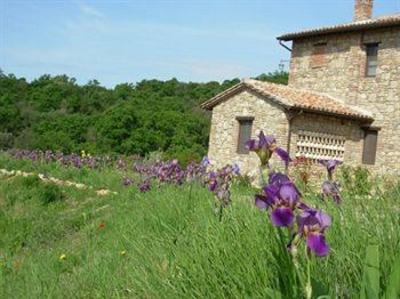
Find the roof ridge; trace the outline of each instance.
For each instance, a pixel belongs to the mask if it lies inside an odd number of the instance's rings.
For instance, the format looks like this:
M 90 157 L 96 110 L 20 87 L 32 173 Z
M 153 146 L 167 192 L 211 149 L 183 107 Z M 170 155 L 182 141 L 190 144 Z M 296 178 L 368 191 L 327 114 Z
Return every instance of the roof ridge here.
M 266 92 L 258 87 L 258 86 L 252 84 L 260 84 L 274 86 L 283 87 L 287 87 L 287 85 L 275 83 L 267 81 L 263 81 L 250 78 L 242 82 L 251 89 L 257 89 L 259 93 L 263 94 L 273 99 L 274 101 L 279 103 L 284 106 L 291 106 L 295 104 L 289 99 L 283 98 L 273 94 L 270 92 Z

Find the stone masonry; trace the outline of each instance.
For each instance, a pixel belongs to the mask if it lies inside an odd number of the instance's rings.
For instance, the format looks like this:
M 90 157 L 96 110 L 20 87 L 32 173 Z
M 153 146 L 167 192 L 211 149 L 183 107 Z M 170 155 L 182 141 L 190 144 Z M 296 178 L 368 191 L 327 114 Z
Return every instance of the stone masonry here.
M 230 163 L 237 162 L 244 173 L 253 173 L 260 162 L 254 153 L 238 154 L 239 122 L 238 117 L 253 117 L 252 138 L 260 130 L 276 137 L 278 145 L 288 150 L 292 157 L 305 156 L 315 160 L 321 157 L 343 160 L 345 164 L 357 166 L 362 165 L 377 174 L 400 174 L 400 14 L 372 18 L 373 0 L 355 0 L 354 22 L 318 28 L 285 34 L 279 37 L 280 42 L 292 40 L 292 47 L 289 77 L 289 85 L 285 87 L 268 84 L 253 80 L 245 80 L 202 104 L 203 108 L 212 110 L 211 130 L 209 144 L 209 157 L 217 167 Z M 374 133 L 368 134 L 370 143 L 364 148 L 366 129 Z M 276 167 L 283 164 L 274 157 L 271 166 Z M 367 60 L 374 71 L 367 76 Z M 363 165 L 363 153 L 366 149 L 366 162 L 374 165 Z M 377 132 L 376 156 L 375 163 L 372 157 L 375 152 L 375 137 Z M 370 53 L 369 60 L 366 53 Z
M 276 136 L 278 144 L 283 145 L 286 149 L 288 132 L 288 121 L 285 113 L 281 107 L 266 100 L 258 95 L 248 91 L 242 91 L 216 106 L 212 112 L 212 118 L 209 145 L 209 156 L 213 164 L 217 167 L 221 167 L 228 163 L 237 163 L 240 167 L 243 173 L 251 173 L 258 170 L 259 160 L 255 153 L 241 154 L 237 154 L 237 147 L 239 132 L 239 123 L 236 117 L 254 117 L 252 129 L 252 137 L 255 137 L 259 130 L 263 130 L 267 134 L 271 134 Z M 278 167 L 283 164 L 275 158 L 271 161 L 273 166 Z
M 322 92 L 344 100 L 347 104 L 354 105 L 372 112 L 375 120 L 371 126 L 379 127 L 376 163 L 372 168 L 381 172 L 400 172 L 400 166 L 400 28 L 388 28 L 377 30 L 320 36 L 294 40 L 290 69 L 289 86 Z M 366 56 L 364 45 L 373 42 L 379 42 L 377 77 L 365 77 Z M 327 49 L 325 66 L 314 68 L 310 66 L 312 53 L 314 44 L 322 42 L 326 43 Z

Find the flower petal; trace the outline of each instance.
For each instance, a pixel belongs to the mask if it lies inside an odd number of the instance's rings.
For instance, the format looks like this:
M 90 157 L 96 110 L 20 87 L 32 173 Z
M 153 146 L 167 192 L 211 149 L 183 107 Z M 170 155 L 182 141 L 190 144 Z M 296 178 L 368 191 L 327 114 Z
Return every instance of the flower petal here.
M 261 130 L 258 135 L 259 147 L 262 148 L 268 148 L 272 145 L 276 143 L 276 141 L 274 137 L 273 136 L 269 136 L 265 135 L 263 131 Z
M 217 181 L 215 180 L 210 180 L 208 184 L 208 189 L 211 191 L 215 191 L 218 185 Z
M 274 151 L 284 162 L 287 167 L 289 163 L 290 162 L 292 161 L 288 153 L 288 152 L 283 149 L 279 147 L 276 147 L 275 151 Z
M 206 167 L 211 164 L 209 158 L 206 156 L 204 156 L 200 163 L 200 164 L 202 167 Z
M 315 216 L 318 220 L 319 224 L 322 230 L 330 226 L 331 224 L 331 217 L 327 214 L 320 210 L 318 210 Z
M 268 185 L 263 188 L 263 191 L 269 201 L 274 202 L 275 202 L 276 199 L 278 195 L 279 191 L 279 187 L 272 185 Z
M 258 150 L 258 143 L 255 139 L 251 139 L 247 141 L 246 140 L 245 147 L 250 151 L 254 151 Z
M 307 244 L 308 248 L 318 256 L 326 256 L 329 252 L 330 248 L 328 244 L 326 242 L 325 237 L 323 234 L 317 233 L 310 233 L 307 237 Z
M 336 160 L 328 160 L 326 167 L 327 167 L 328 172 L 333 172 L 337 166 L 341 164 L 343 162 Z
M 274 185 L 279 186 L 283 184 L 285 182 L 289 182 L 290 180 L 288 176 L 282 173 L 278 172 L 271 172 L 269 175 L 269 179 L 268 183 Z
M 279 198 L 285 201 L 289 204 L 291 205 L 295 204 L 298 200 L 299 198 L 299 194 L 294 184 L 290 182 L 286 182 L 280 187 L 279 192 Z
M 265 196 L 263 195 L 256 194 L 255 199 L 255 204 L 259 209 L 263 210 L 268 208 L 269 206 L 269 205 Z
M 321 165 L 325 166 L 328 172 L 328 176 L 331 177 L 333 173 L 333 172 L 338 165 L 342 164 L 342 162 L 338 160 L 330 159 L 332 160 L 318 160 L 318 161 Z
M 284 207 L 274 209 L 271 213 L 271 220 L 273 224 L 274 225 L 280 227 L 285 227 L 289 226 L 293 223 L 294 219 L 294 214 L 292 210 L 292 209 Z

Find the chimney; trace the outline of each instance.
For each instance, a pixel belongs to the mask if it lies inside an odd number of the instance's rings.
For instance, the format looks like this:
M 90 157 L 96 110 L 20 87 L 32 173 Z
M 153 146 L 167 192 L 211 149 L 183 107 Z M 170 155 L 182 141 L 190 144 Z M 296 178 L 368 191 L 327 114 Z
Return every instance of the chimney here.
M 372 15 L 373 7 L 373 0 L 355 0 L 354 19 L 354 21 L 361 21 L 371 19 Z

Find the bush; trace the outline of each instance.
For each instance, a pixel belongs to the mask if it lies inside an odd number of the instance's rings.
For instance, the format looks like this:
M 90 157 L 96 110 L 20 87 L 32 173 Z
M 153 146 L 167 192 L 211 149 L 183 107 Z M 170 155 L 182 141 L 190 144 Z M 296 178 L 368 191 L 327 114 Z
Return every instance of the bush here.
M 370 174 L 368 170 L 364 168 L 360 167 L 355 168 L 348 166 L 342 166 L 340 172 L 341 183 L 342 183 L 344 188 L 348 190 L 353 194 L 366 195 L 370 194 L 372 190 L 372 186 L 370 178 Z
M 240 188 L 252 188 L 252 178 L 250 176 L 246 175 L 240 175 L 236 177 L 235 178 L 235 182 L 238 186 Z
M 44 204 L 49 204 L 55 202 L 61 201 L 65 198 L 61 190 L 57 185 L 49 184 L 42 184 L 38 190 L 38 196 L 40 201 Z
M 22 185 L 27 188 L 33 188 L 39 186 L 41 182 L 40 181 L 39 177 L 35 176 L 26 176 L 28 177 L 23 177 L 22 181 Z

